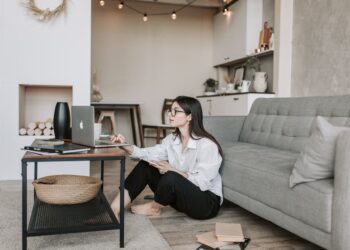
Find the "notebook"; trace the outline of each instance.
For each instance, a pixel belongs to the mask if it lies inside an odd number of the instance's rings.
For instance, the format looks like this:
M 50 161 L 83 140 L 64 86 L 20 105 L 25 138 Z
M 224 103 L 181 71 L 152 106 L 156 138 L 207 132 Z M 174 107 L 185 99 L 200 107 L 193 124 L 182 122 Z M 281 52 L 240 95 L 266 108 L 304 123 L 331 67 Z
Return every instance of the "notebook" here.
M 198 242 L 202 244 L 206 245 L 214 249 L 217 248 L 218 248 L 231 244 L 231 242 L 227 242 L 219 241 L 216 236 L 214 231 L 210 231 L 210 232 L 203 233 L 198 235 L 196 235 L 197 241 Z
M 227 223 L 216 223 L 215 226 L 215 234 L 217 238 L 217 240 L 227 242 L 243 242 L 245 241 L 242 229 L 241 224 Z

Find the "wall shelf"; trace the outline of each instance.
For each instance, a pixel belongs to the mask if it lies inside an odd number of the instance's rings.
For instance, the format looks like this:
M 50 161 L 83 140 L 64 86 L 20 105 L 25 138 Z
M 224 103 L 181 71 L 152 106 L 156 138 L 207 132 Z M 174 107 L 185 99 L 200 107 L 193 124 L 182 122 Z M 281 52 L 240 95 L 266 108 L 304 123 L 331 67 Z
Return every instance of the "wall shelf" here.
M 243 63 L 250 58 L 255 56 L 255 57 L 259 58 L 266 57 L 272 55 L 273 55 L 274 51 L 272 50 L 268 50 L 259 53 L 248 55 L 244 57 L 238 58 L 234 60 L 221 64 L 216 65 L 213 67 L 228 67 L 236 64 L 240 64 Z

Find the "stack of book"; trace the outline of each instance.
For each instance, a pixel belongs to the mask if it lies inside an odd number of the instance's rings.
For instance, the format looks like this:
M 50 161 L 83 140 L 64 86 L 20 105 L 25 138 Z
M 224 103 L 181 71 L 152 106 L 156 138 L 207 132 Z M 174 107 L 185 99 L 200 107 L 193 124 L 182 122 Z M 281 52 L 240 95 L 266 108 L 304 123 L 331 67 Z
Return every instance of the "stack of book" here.
M 197 241 L 200 243 L 210 247 L 214 249 L 219 248 L 235 243 L 240 243 L 245 241 L 245 240 L 242 229 L 241 224 L 227 223 L 216 223 L 215 226 L 215 231 L 212 231 L 196 235 Z
M 53 154 L 64 154 L 79 153 L 86 152 L 90 150 L 90 148 L 83 146 L 75 144 L 69 143 L 65 143 L 64 141 L 52 139 L 44 140 L 42 139 L 43 140 L 36 139 L 33 144 L 29 146 L 25 146 L 23 149 L 33 153 L 40 154 L 46 154 L 44 155 Z

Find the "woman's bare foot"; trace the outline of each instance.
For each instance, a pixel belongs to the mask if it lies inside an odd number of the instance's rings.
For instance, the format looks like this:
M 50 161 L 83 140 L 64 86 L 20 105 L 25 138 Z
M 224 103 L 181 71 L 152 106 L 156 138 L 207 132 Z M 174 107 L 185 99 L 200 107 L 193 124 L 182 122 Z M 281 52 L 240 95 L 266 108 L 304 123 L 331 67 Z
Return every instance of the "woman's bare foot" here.
M 111 208 L 114 214 L 118 221 L 118 222 L 120 221 L 119 217 L 120 209 L 120 195 L 118 192 L 118 194 L 111 204 Z M 124 190 L 124 207 L 128 206 L 130 204 L 131 200 L 129 194 L 127 190 Z
M 119 206 L 118 206 L 114 203 L 112 203 L 111 206 L 111 208 L 115 216 L 119 223 L 120 220 L 119 217 L 120 210 Z
M 151 202 L 139 205 L 136 205 L 131 207 L 131 211 L 135 214 L 145 215 L 150 216 L 157 216 L 161 214 L 162 205 L 159 204 L 153 201 Z

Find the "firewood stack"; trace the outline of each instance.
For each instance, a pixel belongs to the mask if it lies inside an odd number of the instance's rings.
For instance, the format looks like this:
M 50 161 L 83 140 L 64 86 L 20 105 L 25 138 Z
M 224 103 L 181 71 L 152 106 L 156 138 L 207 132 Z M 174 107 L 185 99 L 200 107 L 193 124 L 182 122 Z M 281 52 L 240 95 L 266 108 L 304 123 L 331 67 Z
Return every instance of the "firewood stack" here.
M 52 136 L 54 135 L 53 124 L 51 117 L 44 122 L 31 122 L 29 123 L 27 128 L 20 128 L 19 133 L 19 135 L 39 136 L 43 135 L 46 136 Z

